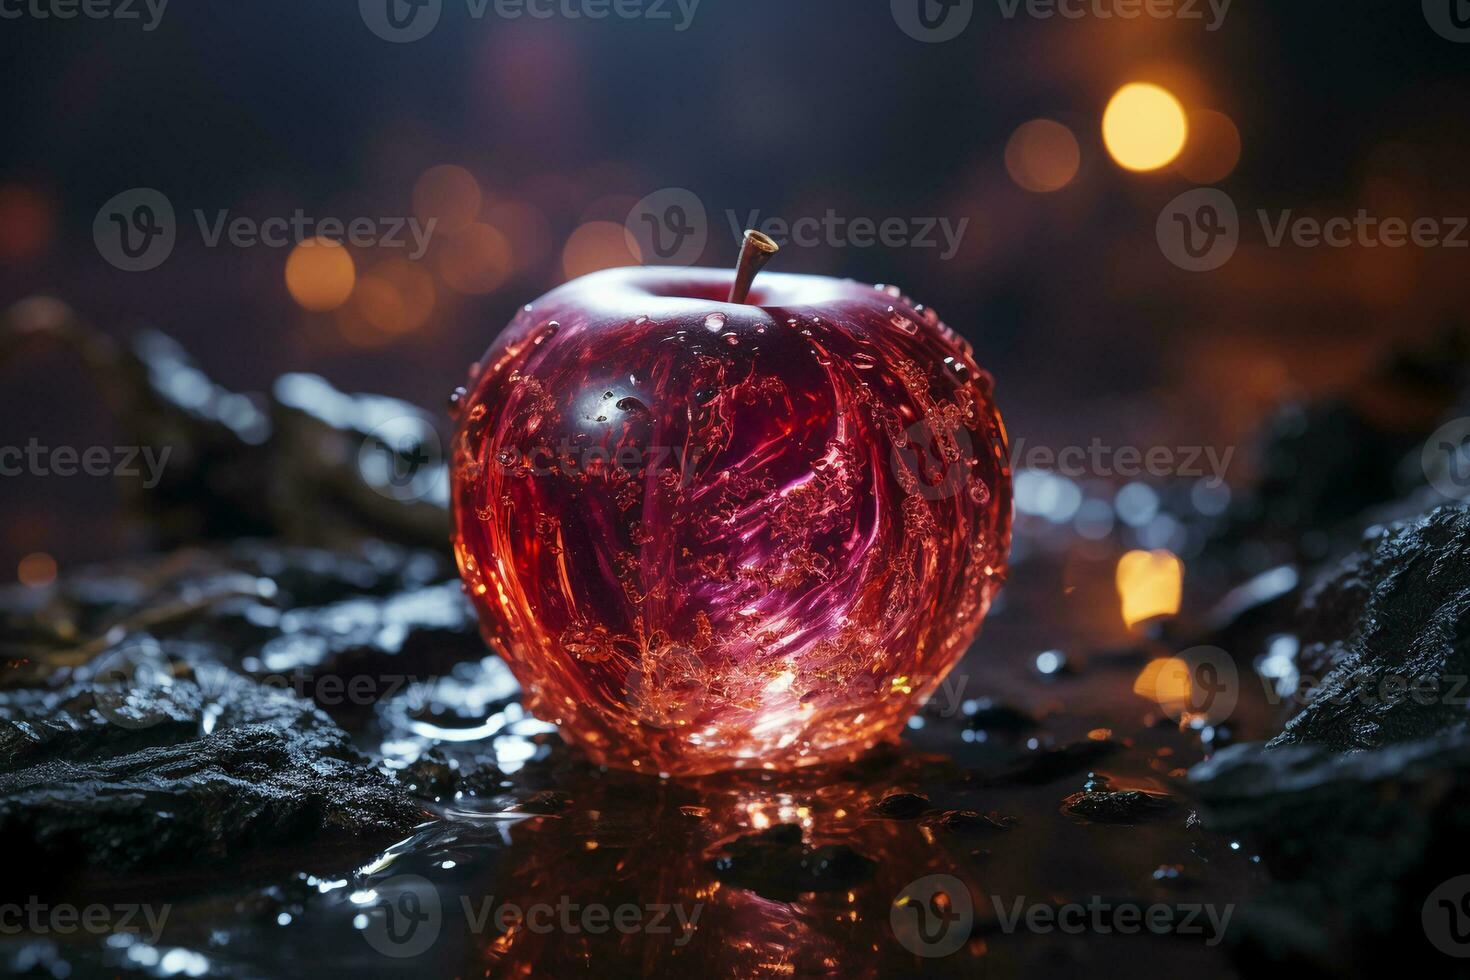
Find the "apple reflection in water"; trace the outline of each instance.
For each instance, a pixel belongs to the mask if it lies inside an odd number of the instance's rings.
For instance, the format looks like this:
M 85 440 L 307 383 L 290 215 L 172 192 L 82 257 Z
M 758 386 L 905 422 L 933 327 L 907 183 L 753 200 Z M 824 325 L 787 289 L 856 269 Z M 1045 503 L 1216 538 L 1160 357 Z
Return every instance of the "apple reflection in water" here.
M 508 829 L 511 843 L 500 877 L 482 886 L 497 901 L 540 912 L 480 937 L 477 966 L 496 976 L 561 976 L 590 971 L 607 976 L 639 976 L 654 967 L 680 969 L 695 977 L 861 977 L 899 975 L 971 976 L 986 945 L 972 930 L 973 917 L 950 912 L 951 902 L 972 902 L 973 883 L 962 897 L 913 891 L 912 885 L 937 875 L 952 883 L 977 882 L 984 849 L 1005 840 L 1008 831 L 973 813 L 956 822 L 941 812 L 882 814 L 879 802 L 954 773 L 947 761 L 900 748 L 880 751 L 856 763 L 784 773 L 730 773 L 684 781 L 651 781 L 612 772 L 576 779 L 577 797 L 559 814 L 533 817 Z M 590 905 L 605 910 L 583 918 Z

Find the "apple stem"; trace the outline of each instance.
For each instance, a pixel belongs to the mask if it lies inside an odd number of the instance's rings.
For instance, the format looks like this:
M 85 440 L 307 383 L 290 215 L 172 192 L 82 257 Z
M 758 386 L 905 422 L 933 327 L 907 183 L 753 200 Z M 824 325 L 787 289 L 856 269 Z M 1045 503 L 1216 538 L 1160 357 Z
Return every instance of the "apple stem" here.
M 747 230 L 744 235 L 742 247 L 736 269 L 736 276 L 729 295 L 728 302 L 734 304 L 745 304 L 751 287 L 756 276 L 780 248 L 769 236 L 755 230 Z

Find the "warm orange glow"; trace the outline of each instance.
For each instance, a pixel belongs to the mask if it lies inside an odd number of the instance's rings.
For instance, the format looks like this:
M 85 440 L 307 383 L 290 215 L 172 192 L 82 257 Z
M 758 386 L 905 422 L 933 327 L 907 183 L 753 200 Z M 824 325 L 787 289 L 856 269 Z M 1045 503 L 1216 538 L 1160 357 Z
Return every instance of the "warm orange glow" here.
M 404 259 L 394 258 L 379 264 L 364 274 L 358 282 L 349 302 L 342 310 L 341 331 L 348 341 L 361 346 L 377 346 L 418 329 L 426 323 L 433 310 L 435 301 L 435 287 L 431 276 L 422 266 Z
M 573 232 L 563 249 L 563 267 L 566 278 L 571 279 L 603 269 L 639 264 L 640 256 L 638 246 L 622 224 L 605 221 L 593 221 L 582 225 Z
M 1123 555 L 1118 564 L 1116 575 L 1116 586 L 1122 602 L 1122 617 L 1129 627 L 1156 617 L 1173 615 L 1179 611 L 1182 595 L 1183 564 L 1174 554 L 1164 549 L 1151 552 L 1136 550 Z
M 18 582 L 28 587 L 41 588 L 50 585 L 57 578 L 57 564 L 52 556 L 42 551 L 25 555 L 18 564 L 17 573 Z
M 553 234 L 549 223 L 544 214 L 535 206 L 517 201 L 495 201 L 484 208 L 484 218 L 487 223 L 503 232 L 512 245 L 514 269 L 519 272 L 537 267 L 550 256 L 553 246 Z
M 1133 171 L 1151 171 L 1166 166 L 1180 154 L 1187 140 L 1188 124 L 1183 107 L 1171 93 L 1159 86 L 1149 83 L 1131 83 L 1122 87 L 1110 100 L 1103 117 L 1103 135 L 1108 151 L 1119 165 Z
M 314 312 L 324 312 L 332 310 L 343 304 L 352 293 L 356 278 L 354 263 L 346 248 L 338 242 L 320 237 L 304 240 L 294 247 L 286 263 L 285 282 L 292 297 L 301 307 Z
M 1172 717 L 1178 717 L 1191 702 L 1192 683 L 1189 663 L 1179 658 L 1171 657 L 1156 659 L 1148 663 L 1136 679 L 1133 688 L 1135 694 L 1154 701 Z
M 1191 111 L 1188 116 L 1189 136 L 1187 145 L 1177 161 L 1177 168 L 1182 175 L 1195 183 L 1204 184 L 1216 183 L 1232 173 L 1240 158 L 1242 145 L 1239 130 L 1228 115 L 1212 110 Z
M 444 241 L 437 255 L 436 267 L 442 280 L 452 289 L 459 293 L 476 295 L 489 293 L 499 288 L 510 275 L 513 265 L 512 247 L 504 234 L 492 226 L 476 222 Z
M 0 261 L 22 261 L 32 258 L 42 250 L 50 240 L 53 222 L 52 210 L 48 202 L 35 191 L 20 185 L 0 185 Z
M 437 234 L 452 234 L 466 228 L 478 217 L 482 200 L 482 194 L 477 180 L 469 171 L 459 166 L 447 164 L 429 168 L 416 181 L 412 196 L 415 215 L 422 222 L 435 221 L 433 232 Z
M 1013 180 L 1024 189 L 1040 193 L 1056 191 L 1070 183 L 1077 173 L 1080 165 L 1080 150 L 1074 135 L 1066 126 L 1048 119 L 1037 119 L 1023 124 L 1012 134 L 1005 151 L 1006 167 Z

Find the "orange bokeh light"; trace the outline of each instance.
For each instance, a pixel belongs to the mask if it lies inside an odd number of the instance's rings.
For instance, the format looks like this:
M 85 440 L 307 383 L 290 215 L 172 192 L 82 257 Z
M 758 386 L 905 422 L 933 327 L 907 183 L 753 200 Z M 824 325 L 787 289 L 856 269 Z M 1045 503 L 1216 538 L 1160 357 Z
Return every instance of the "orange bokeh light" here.
M 1056 191 L 1066 186 L 1077 174 L 1080 164 L 1080 148 L 1072 132 L 1063 124 L 1047 119 L 1036 119 L 1023 124 L 1012 135 L 1005 150 L 1005 162 L 1012 179 L 1024 189 L 1040 193 Z
M 1183 562 L 1169 550 L 1144 551 L 1134 550 L 1123 555 L 1118 564 L 1116 574 L 1116 585 L 1122 604 L 1122 617 L 1130 628 L 1139 623 L 1162 616 L 1171 616 L 1178 612 L 1182 601 Z
M 422 266 L 401 258 L 393 258 L 379 264 L 366 272 L 359 280 L 349 302 L 341 310 L 340 331 L 348 341 L 360 346 L 379 346 L 423 327 L 434 309 L 436 294 L 433 278 Z
M 1188 136 L 1188 121 L 1182 105 L 1172 93 L 1155 84 L 1136 82 L 1125 85 L 1116 92 L 1108 104 L 1103 117 L 1103 138 L 1109 153 L 1120 166 L 1136 172 L 1152 171 L 1164 167 L 1177 158 L 1184 147 Z
M 1177 161 L 1177 168 L 1184 177 L 1198 184 L 1211 184 L 1223 180 L 1233 172 L 1241 156 L 1242 145 L 1240 132 L 1229 116 L 1214 110 L 1197 110 L 1188 113 L 1189 137 L 1187 145 Z
M 638 264 L 641 260 L 641 253 L 635 241 L 622 224 L 606 221 L 592 221 L 577 227 L 563 248 L 563 267 L 566 278 L 571 279 L 604 269 Z
M 444 240 L 436 255 L 436 268 L 443 282 L 456 292 L 474 295 L 490 293 L 499 288 L 508 278 L 513 268 L 514 260 L 513 250 L 507 237 L 496 228 L 487 224 L 476 222 Z
M 429 168 L 416 181 L 412 194 L 413 206 L 416 217 L 423 222 L 434 221 L 433 233 L 452 234 L 467 228 L 478 217 L 482 201 L 482 194 L 477 179 L 465 168 L 450 163 Z
M 352 293 L 356 278 L 355 266 L 346 248 L 338 242 L 323 237 L 315 237 L 301 242 L 294 247 L 286 263 L 285 282 L 292 297 L 302 308 L 315 312 L 326 312 L 341 306 Z
M 1172 716 L 1178 716 L 1191 702 L 1192 684 L 1189 663 L 1179 658 L 1169 657 L 1156 659 L 1148 663 L 1135 680 L 1133 690 L 1135 694 L 1153 701 Z
M 0 186 L 0 261 L 23 261 L 34 257 L 41 252 L 50 241 L 53 223 L 52 208 L 46 199 L 30 188 L 14 184 Z
M 514 267 L 517 272 L 526 271 L 540 265 L 550 255 L 553 245 L 553 233 L 547 218 L 537 207 L 527 203 L 506 200 L 489 203 L 484 210 L 484 218 L 489 225 L 503 232 L 512 245 Z
M 17 565 L 17 579 L 23 585 L 33 588 L 42 588 L 54 582 L 57 576 L 57 563 L 51 555 L 43 552 L 38 552 L 25 555 Z

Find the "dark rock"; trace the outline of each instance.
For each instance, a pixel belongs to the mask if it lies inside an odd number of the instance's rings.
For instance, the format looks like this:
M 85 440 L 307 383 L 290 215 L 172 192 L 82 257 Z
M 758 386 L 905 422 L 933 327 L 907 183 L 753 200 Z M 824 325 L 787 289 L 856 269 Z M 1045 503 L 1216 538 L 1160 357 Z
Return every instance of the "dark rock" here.
M 379 396 L 342 394 L 319 377 L 299 374 L 282 376 L 268 395 L 231 392 L 210 380 L 179 343 L 160 333 L 145 330 L 126 348 L 81 322 L 69 308 L 54 302 L 40 307 L 18 304 L 0 325 L 0 365 L 35 347 L 60 346 L 76 351 L 109 404 L 128 443 L 169 454 L 157 484 L 145 490 L 137 477 L 121 480 L 133 510 L 143 517 L 158 547 L 172 548 L 204 541 L 267 536 L 340 548 L 366 538 L 387 539 L 448 554 L 447 467 L 432 415 L 406 402 Z
M 545 815 L 552 815 L 562 813 L 572 805 L 572 801 L 566 793 L 560 791 L 549 790 L 538 792 L 515 806 L 516 811 Z
M 269 638 L 255 653 L 266 671 L 287 671 L 302 667 L 317 668 L 364 659 L 370 655 L 394 657 L 413 653 L 415 645 L 427 653 L 433 648 L 454 645 L 463 649 L 466 637 L 476 640 L 473 652 L 484 651 L 476 630 L 473 612 L 456 580 L 380 597 L 354 597 L 321 607 L 292 609 L 283 613 L 278 624 L 280 635 Z M 464 660 L 464 650 L 456 649 L 456 656 L 447 660 L 445 666 Z
M 979 705 L 975 713 L 969 716 L 968 724 L 971 729 L 1014 734 L 1034 729 L 1038 723 L 1035 717 L 1026 711 L 1008 704 L 986 700 Z
M 719 879 L 733 886 L 747 889 L 774 901 L 795 902 L 801 894 L 848 889 L 872 877 L 877 864 L 845 844 L 809 846 L 804 843 L 800 825 L 779 824 L 762 831 L 744 835 L 722 845 L 707 866 Z
M 96 761 L 144 749 L 172 745 L 196 739 L 206 732 L 259 724 L 311 732 L 334 728 L 327 718 L 305 701 L 221 670 L 210 674 L 207 683 L 182 679 L 157 685 L 109 683 L 106 679 L 57 691 L 30 689 L 7 693 L 0 702 L 0 773 L 53 760 Z
M 1016 822 L 1015 817 L 1003 816 L 993 812 L 988 814 L 968 809 L 951 809 L 924 818 L 921 822 L 922 827 L 940 832 L 967 835 L 981 834 L 1012 829 Z
M 1470 825 L 1470 730 L 1462 726 L 1433 738 L 1347 754 L 1308 744 L 1266 748 L 1257 743 L 1230 746 L 1190 771 L 1190 784 L 1203 805 L 1207 829 L 1244 838 L 1249 852 L 1258 853 L 1272 876 L 1267 892 L 1239 911 L 1230 938 L 1247 975 L 1268 964 L 1303 968 L 1311 974 L 1379 977 L 1419 957 L 1436 955 L 1426 942 L 1421 917 L 1423 905 L 1435 886 L 1463 870 Z
M 1288 723 L 1273 745 L 1315 743 L 1341 750 L 1368 748 L 1432 736 L 1466 720 L 1470 695 L 1470 513 L 1465 508 L 1441 508 L 1420 519 L 1379 531 L 1330 575 L 1307 592 L 1301 613 L 1299 669 L 1317 682 L 1306 705 Z
M 911 793 L 898 793 L 885 796 L 871 808 L 876 816 L 892 819 L 914 819 L 929 810 L 930 802 L 926 797 Z
M 1062 811 L 1092 822 L 1114 824 L 1138 824 L 1160 817 L 1175 811 L 1175 802 L 1168 795 L 1135 790 L 1088 789 L 1068 796 L 1063 802 Z
M 238 542 L 218 550 L 186 552 L 170 560 L 151 558 L 86 571 L 63 582 L 47 607 L 45 624 L 21 633 L 6 649 L 13 666 L 0 672 L 0 687 L 55 685 L 102 669 L 147 649 L 161 671 L 187 677 L 214 669 L 242 672 L 311 698 L 346 723 L 369 717 L 375 704 L 417 681 L 427 681 L 463 662 L 482 660 L 486 652 L 474 614 L 447 565 L 433 555 L 366 541 L 342 553 L 259 542 Z M 0 603 L 17 622 L 40 623 L 42 613 L 7 595 Z M 110 639 L 83 643 L 84 637 L 102 634 Z
M 1257 485 L 1238 495 L 1213 549 L 1217 555 L 1237 551 L 1256 556 L 1255 565 L 1294 561 L 1318 562 L 1328 557 L 1338 536 L 1359 526 L 1358 516 L 1371 507 L 1397 499 L 1410 489 L 1395 469 L 1400 459 L 1418 455 L 1423 442 L 1452 410 L 1464 387 L 1470 356 L 1464 331 L 1446 331 L 1431 344 L 1398 350 L 1341 395 L 1309 404 L 1286 405 L 1269 421 L 1258 438 Z
M 207 863 L 235 856 L 259 845 L 274 842 L 300 842 L 321 836 L 357 836 L 379 839 L 404 832 L 423 816 L 405 793 L 351 748 L 344 733 L 329 727 L 306 729 L 253 724 L 221 731 L 196 740 L 153 747 L 97 761 L 74 762 L 57 759 L 0 776 L 0 833 L 23 859 L 56 872 L 84 864 L 114 870 Z
M 435 747 L 425 752 L 410 764 L 395 772 L 398 782 L 417 798 L 428 800 L 440 799 L 453 795 L 459 783 L 458 769 L 439 748 Z

